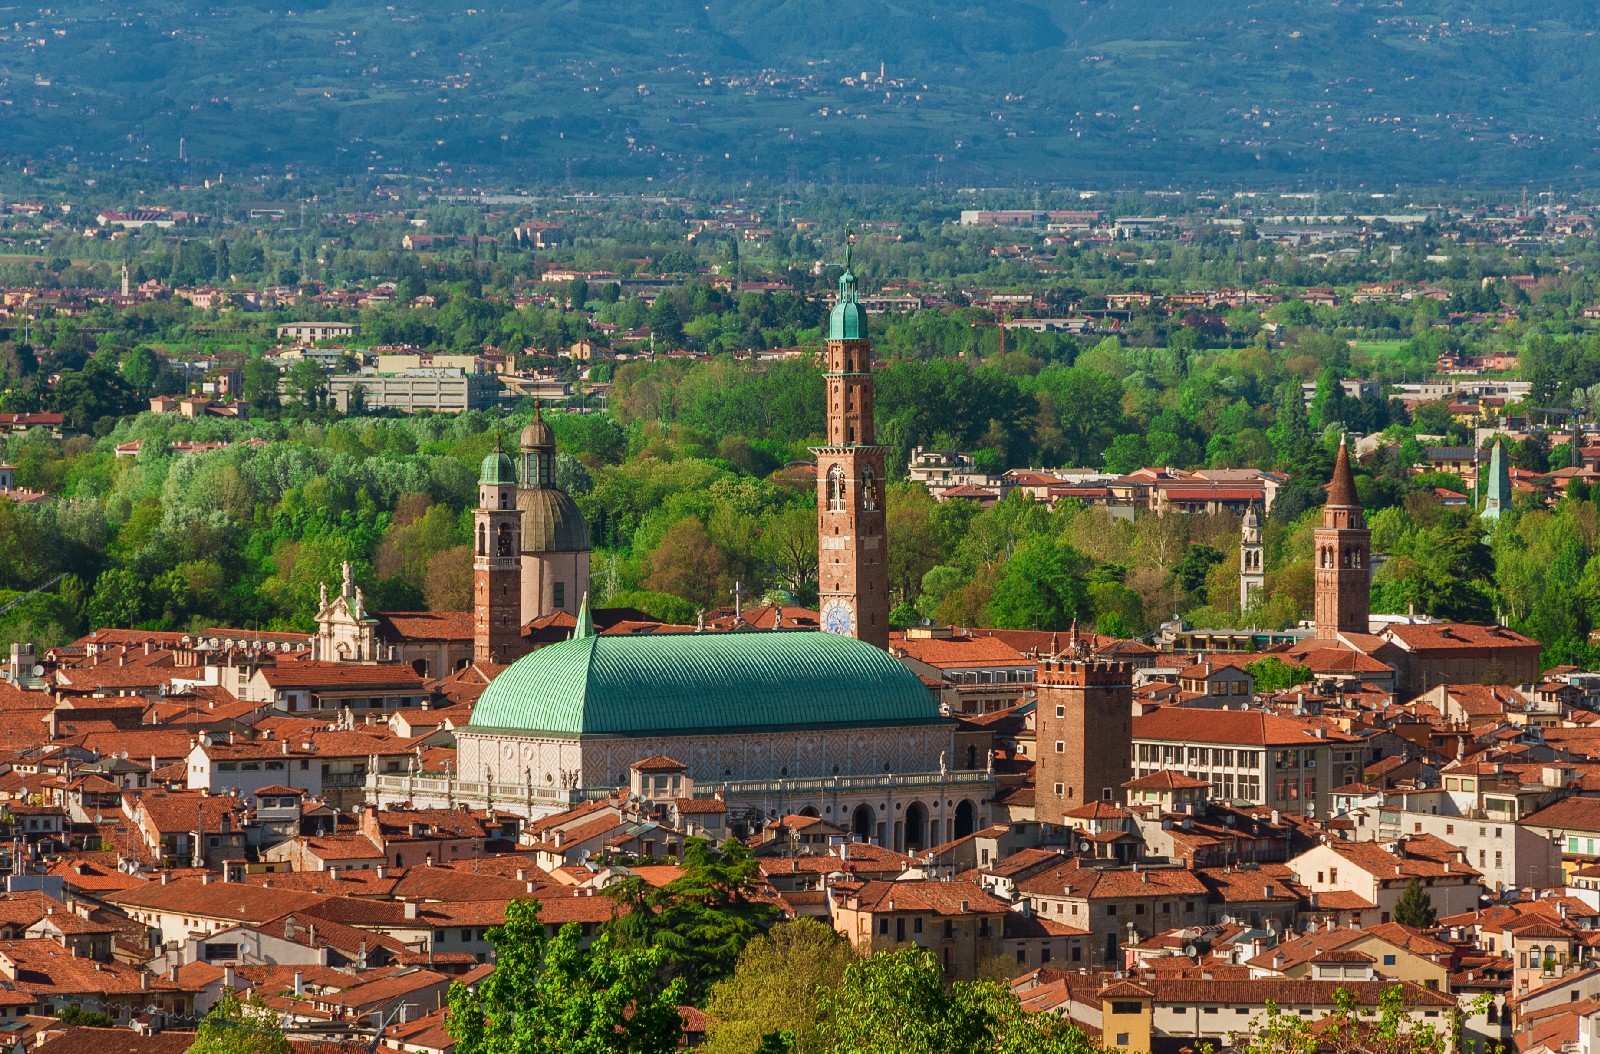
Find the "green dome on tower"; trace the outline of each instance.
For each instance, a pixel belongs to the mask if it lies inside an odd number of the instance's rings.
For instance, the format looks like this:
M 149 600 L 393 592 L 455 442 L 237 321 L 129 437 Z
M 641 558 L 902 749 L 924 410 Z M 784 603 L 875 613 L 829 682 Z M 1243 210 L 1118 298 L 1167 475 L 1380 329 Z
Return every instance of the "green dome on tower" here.
M 828 340 L 863 340 L 867 338 L 867 316 L 865 310 L 859 303 L 856 279 L 852 269 L 851 259 L 854 234 L 850 234 L 846 252 L 845 267 L 839 279 L 839 298 L 830 315 Z
M 503 453 L 497 440 L 495 448 L 481 463 L 479 485 L 513 485 L 517 482 L 514 464 L 511 458 Z

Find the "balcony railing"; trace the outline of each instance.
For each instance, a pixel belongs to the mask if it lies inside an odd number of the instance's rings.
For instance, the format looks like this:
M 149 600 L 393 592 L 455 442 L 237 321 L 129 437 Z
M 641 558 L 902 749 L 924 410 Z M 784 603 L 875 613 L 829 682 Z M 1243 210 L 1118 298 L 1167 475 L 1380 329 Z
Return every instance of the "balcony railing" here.
M 941 772 L 907 773 L 879 773 L 849 776 L 787 777 L 769 780 L 736 780 L 695 785 L 695 796 L 707 799 L 720 792 L 725 800 L 845 793 L 952 786 L 983 787 L 994 784 L 994 775 L 984 769 Z M 447 776 L 379 773 L 366 776 L 365 785 L 371 797 L 376 795 L 468 801 L 531 802 L 546 805 L 568 805 L 606 795 L 604 790 L 568 789 L 522 783 L 470 781 Z
M 792 777 L 769 780 L 739 780 L 695 786 L 697 796 L 708 797 L 720 789 L 726 799 L 792 794 L 812 794 L 845 793 L 886 789 L 944 786 L 982 786 L 994 783 L 993 774 L 983 770 L 899 774 L 880 773 L 852 776 Z

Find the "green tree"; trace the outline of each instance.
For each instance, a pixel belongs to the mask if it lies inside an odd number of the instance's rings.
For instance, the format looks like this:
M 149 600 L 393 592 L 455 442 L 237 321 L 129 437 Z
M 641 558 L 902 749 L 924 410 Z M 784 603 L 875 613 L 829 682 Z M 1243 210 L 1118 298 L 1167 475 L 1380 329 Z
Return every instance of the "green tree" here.
M 1035 535 L 1022 540 L 1005 562 L 988 607 L 990 623 L 997 628 L 1046 630 L 1063 629 L 1086 608 L 1087 589 L 1083 577 L 1090 565 L 1088 558 L 1063 541 Z
M 256 1001 L 241 1001 L 233 989 L 224 989 L 223 994 L 198 1027 L 196 1038 L 189 1048 L 190 1054 L 289 1054 L 291 1048 L 278 1022 L 278 1016 L 268 1008 Z
M 928 951 L 913 948 L 856 961 L 847 967 L 843 984 L 824 995 L 825 1034 L 833 1054 L 969 1054 L 976 1051 L 995 1051 L 1001 1054 L 1088 1054 L 1098 1049 L 1062 1015 L 1025 1013 L 1011 991 L 990 981 L 960 982 L 947 987 L 941 967 Z
M 143 394 L 149 391 L 160 371 L 160 360 L 154 351 L 148 346 L 139 346 L 123 353 L 120 362 L 122 376 L 137 393 Z
M 287 394 L 299 401 L 305 410 L 314 411 L 321 406 L 328 392 L 327 376 L 322 366 L 312 359 L 302 359 L 290 368 L 284 378 L 284 387 Z
M 1311 682 L 1314 674 L 1308 666 L 1286 663 L 1275 656 L 1270 656 L 1248 664 L 1243 669 L 1252 676 L 1254 690 L 1261 692 L 1273 692 Z
M 56 1012 L 56 1017 L 64 1023 L 74 1027 L 112 1028 L 116 1023 L 110 1016 L 102 1011 L 86 1010 L 76 1004 L 69 1004 L 59 1008 Z
M 786 1035 L 788 1046 L 781 1048 L 799 1054 L 823 1054 L 827 1051 L 823 1012 L 823 995 L 841 985 L 846 967 L 856 958 L 851 947 L 832 927 L 805 917 L 779 925 L 751 941 L 740 955 L 732 976 L 714 985 L 705 1009 L 712 1023 L 703 1050 L 708 1054 L 747 1054 L 776 1032 Z
M 663 953 L 666 974 L 684 981 L 688 995 L 697 1002 L 703 1000 L 713 984 L 731 975 L 746 944 L 774 922 L 778 913 L 770 904 L 753 899 L 759 867 L 747 847 L 731 839 L 720 848 L 703 839 L 691 838 L 685 841 L 680 876 L 660 889 L 647 889 L 641 880 L 633 879 L 617 884 L 607 891 L 630 910 L 620 913 L 609 928 L 627 947 L 647 946 Z
M 487 931 L 497 953 L 496 970 L 471 990 L 458 981 L 450 988 L 447 1026 L 460 1054 L 667 1054 L 677 1049 L 683 1031 L 678 1008 L 685 987 L 681 978 L 663 982 L 661 975 L 667 956 L 662 948 L 619 947 L 612 932 L 602 932 L 588 949 L 582 948 L 580 926 L 568 923 L 552 939 L 546 936 L 535 901 L 513 901 L 507 905 L 505 924 Z
M 262 357 L 251 357 L 243 366 L 243 386 L 242 397 L 253 409 L 259 411 L 276 410 L 280 404 L 279 388 L 282 376 L 276 365 Z
M 1408 882 L 1401 896 L 1396 903 L 1393 918 L 1399 924 L 1425 930 L 1431 928 L 1436 922 L 1437 913 L 1430 896 L 1422 887 L 1417 879 L 1413 877 Z
M 108 627 L 129 628 L 142 619 L 149 602 L 149 588 L 147 582 L 131 569 L 112 568 L 100 574 L 88 603 L 87 618 L 91 625 L 97 628 Z

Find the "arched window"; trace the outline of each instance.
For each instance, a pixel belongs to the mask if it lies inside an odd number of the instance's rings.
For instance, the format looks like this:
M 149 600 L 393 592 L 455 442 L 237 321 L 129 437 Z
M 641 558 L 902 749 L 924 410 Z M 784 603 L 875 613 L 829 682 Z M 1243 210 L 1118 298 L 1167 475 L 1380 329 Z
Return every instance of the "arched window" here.
M 479 556 L 487 554 L 487 540 L 486 529 L 483 524 L 478 524 L 478 530 L 477 551 Z
M 845 511 L 845 479 L 843 471 L 839 466 L 835 465 L 829 470 L 827 478 L 827 499 L 829 511 L 836 513 Z
M 509 523 L 501 523 L 498 529 L 497 550 L 499 556 L 504 557 L 513 555 L 511 527 Z
M 875 475 L 870 468 L 864 468 L 862 475 L 862 495 L 861 500 L 863 509 L 869 511 L 875 510 L 877 506 L 877 496 Z

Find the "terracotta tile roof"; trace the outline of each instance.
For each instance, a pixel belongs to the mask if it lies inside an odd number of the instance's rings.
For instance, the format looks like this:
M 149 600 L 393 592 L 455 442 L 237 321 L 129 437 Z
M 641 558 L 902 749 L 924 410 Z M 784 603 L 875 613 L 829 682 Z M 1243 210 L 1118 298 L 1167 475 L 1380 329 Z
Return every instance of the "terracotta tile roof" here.
M 1150 713 L 1133 718 L 1133 738 L 1138 739 L 1235 744 L 1251 746 L 1313 746 L 1325 742 L 1357 742 L 1357 738 L 1342 733 L 1314 720 L 1291 718 L 1255 710 L 1219 710 L 1162 706 Z
M 674 809 L 681 815 L 718 815 L 727 813 L 726 804 L 721 799 L 713 798 L 679 798 L 674 800 Z
M 1025 872 L 1041 870 L 1047 867 L 1066 864 L 1071 858 L 1057 850 L 1042 848 L 1024 849 L 977 869 L 982 874 L 1000 877 L 1009 877 Z
M 1334 1006 L 1340 990 L 1346 990 L 1358 1005 L 1376 1005 L 1396 983 L 1391 981 L 1327 981 L 1263 978 L 1248 980 L 1218 979 L 1214 980 L 1153 977 L 1143 980 L 1157 1005 L 1210 1004 L 1241 1006 L 1259 1006 L 1270 1000 L 1280 1007 Z M 1416 1007 L 1446 1008 L 1456 1006 L 1454 998 L 1408 982 L 1400 982 L 1405 1005 Z
M 326 864 L 336 865 L 343 861 L 385 860 L 384 850 L 366 835 L 358 833 L 320 835 L 298 836 L 296 840 L 302 844 L 305 850 Z
M 337 993 L 322 995 L 316 998 L 318 1002 L 334 1006 L 345 1007 L 354 1011 L 383 1004 L 397 998 L 435 985 L 448 984 L 451 979 L 445 975 L 426 970 L 415 970 L 375 979 L 351 986 Z
M 200 791 L 131 790 L 123 793 L 135 817 L 142 814 L 161 833 L 194 831 L 198 822 L 210 833 L 219 831 L 223 817 L 227 817 L 234 830 L 239 830 L 244 814 L 243 800 L 227 795 L 208 795 Z
M 940 670 L 972 667 L 1009 666 L 1033 666 L 1033 662 L 1004 641 L 991 637 L 956 638 L 946 639 L 902 639 L 893 643 L 890 649 L 892 653 L 909 657 Z
M 141 981 L 142 971 L 118 961 L 103 963 L 90 959 L 77 957 L 53 939 L 40 938 L 0 941 L 0 956 L 16 964 L 16 978 L 11 984 L 15 992 L 56 999 L 77 995 L 107 994 L 112 995 L 131 995 L 145 990 Z
M 391 872 L 379 877 L 377 868 L 341 868 L 337 871 L 312 871 L 261 873 L 246 873 L 245 882 L 254 886 L 310 893 L 333 897 L 386 897 L 391 895 L 399 878 Z
M 1207 888 L 1194 873 L 1186 869 L 1166 868 L 1141 868 L 1137 871 L 1119 868 L 1082 867 L 1074 860 L 1073 865 L 1045 872 L 1017 883 L 1018 892 L 1040 895 L 1077 897 L 1087 899 L 1149 897 L 1168 895 L 1208 896 Z
M 350 663 L 308 661 L 283 663 L 262 669 L 261 675 L 269 686 L 275 689 L 325 689 L 336 690 L 360 687 L 386 687 L 414 689 L 419 692 L 424 688 L 425 680 L 408 665 L 369 665 Z
M 397 899 L 453 902 L 483 900 L 507 900 L 531 896 L 530 882 L 540 895 L 571 895 L 567 887 L 560 886 L 545 872 L 531 865 L 524 865 L 529 878 L 520 881 L 511 874 L 477 873 L 469 869 L 470 864 L 478 861 L 461 861 L 454 867 L 411 867 L 396 879 L 392 895 Z
M 1432 836 L 1422 835 L 1406 839 L 1402 855 L 1392 854 L 1379 843 L 1330 840 L 1327 846 L 1349 862 L 1381 880 L 1399 878 L 1448 878 L 1461 877 L 1471 880 L 1481 879 L 1480 873 L 1455 857 L 1460 850 L 1434 838 L 1437 847 L 1426 841 Z
M 1600 832 L 1600 798 L 1573 796 L 1555 802 L 1524 817 L 1522 821 L 1522 826 L 1537 826 L 1589 832 Z
M 143 728 L 135 730 L 120 730 L 90 734 L 83 737 L 82 745 L 104 756 L 119 755 L 125 751 L 131 759 L 147 762 L 153 757 L 160 763 L 168 763 L 186 758 L 192 748 L 194 738 L 186 732 L 168 729 Z
M 128 1028 L 76 1027 L 31 1048 L 33 1054 L 184 1054 L 196 1042 L 196 1033 L 166 1030 L 147 1036 Z
M 1033 915 L 1025 916 L 1015 911 L 1008 911 L 1003 920 L 1003 935 L 1005 939 L 1037 939 L 1055 937 L 1088 936 L 1089 931 L 1070 926 L 1043 915 Z
M 105 898 L 108 902 L 128 908 L 193 915 L 239 922 L 259 923 L 295 911 L 305 911 L 329 899 L 318 894 L 237 883 L 191 879 L 180 879 L 165 883 L 149 882 L 138 888 L 111 894 Z
M 292 912 L 258 923 L 244 924 L 243 928 L 252 929 L 301 946 L 314 949 L 328 947 L 345 953 L 353 958 L 362 951 L 383 948 L 396 957 L 403 955 L 409 950 L 405 944 L 384 934 L 357 928 L 321 915 L 314 908 L 301 912 Z
M 84 853 L 64 856 L 51 862 L 47 873 L 62 878 L 66 888 L 93 894 L 124 890 L 144 885 L 147 880 L 127 874 L 117 869 L 116 853 Z
M 683 772 L 687 771 L 687 765 L 682 762 L 664 755 L 653 755 L 631 763 L 629 768 L 642 773 L 659 773 L 666 774 Z
M 1519 647 L 1537 649 L 1540 645 L 1531 638 L 1501 626 L 1460 623 L 1399 625 L 1389 627 L 1384 635 L 1398 642 L 1411 651 L 1424 650 Z
M 856 886 L 841 883 L 835 885 L 835 899 L 841 899 L 852 908 L 877 913 L 930 913 L 942 916 L 957 916 L 973 914 L 1009 914 L 1009 905 L 991 894 L 977 883 L 960 880 L 945 882 L 918 880 L 903 881 L 868 881 Z
M 1234 868 L 1210 868 L 1196 872 L 1215 900 L 1228 904 L 1249 903 L 1298 902 L 1301 896 L 1290 883 L 1257 870 L 1241 870 Z
M 1171 770 L 1160 770 L 1151 774 L 1128 781 L 1122 784 L 1123 789 L 1146 790 L 1209 789 L 1210 783 L 1190 777 L 1184 773 Z
M 473 612 L 424 612 L 388 612 L 375 615 L 378 625 L 378 633 L 385 641 L 398 642 L 444 641 L 465 642 L 474 639 Z

